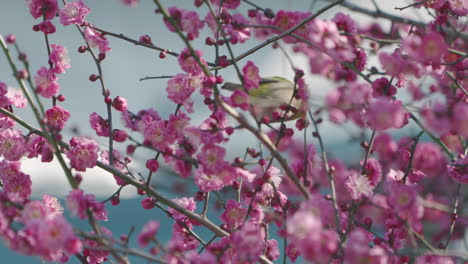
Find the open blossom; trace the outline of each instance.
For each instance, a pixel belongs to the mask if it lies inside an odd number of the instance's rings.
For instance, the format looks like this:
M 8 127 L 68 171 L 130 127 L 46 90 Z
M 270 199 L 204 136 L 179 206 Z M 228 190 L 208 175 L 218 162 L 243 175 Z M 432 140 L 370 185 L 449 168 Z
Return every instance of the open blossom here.
M 4 159 L 11 161 L 16 161 L 20 159 L 24 155 L 26 151 L 26 141 L 20 131 L 12 129 L 7 129 L 0 132 L 0 155 L 2 155 Z
M 246 25 L 250 24 L 248 20 L 246 20 L 242 14 L 236 14 L 232 15 L 232 21 L 231 23 L 224 26 L 227 35 L 230 37 L 229 40 L 232 44 L 240 43 L 244 43 L 246 41 L 250 38 L 250 34 L 251 28 L 250 28 L 246 26 L 240 26 L 242 25 Z
M 53 70 L 47 68 L 43 66 L 39 69 L 34 77 L 35 85 L 36 83 L 36 88 L 39 94 L 46 98 L 50 98 L 55 95 L 60 91 L 60 87 L 57 81 L 57 78 Z
M 97 47 L 101 53 L 106 53 L 107 51 L 111 51 L 108 40 L 101 34 L 97 32 L 89 27 L 88 27 L 84 30 L 85 38 L 88 43 L 92 48 L 96 48 Z
M 68 195 L 66 199 L 66 203 L 68 208 L 72 214 L 80 219 L 87 219 L 87 210 L 90 210 L 96 220 L 100 221 L 102 220 L 107 221 L 107 212 L 105 208 L 103 203 L 96 201 L 94 195 L 88 194 L 85 195 L 83 190 L 79 189 L 75 189 Z
M 261 79 L 259 75 L 259 70 L 257 66 L 251 61 L 248 61 L 247 63 L 242 70 L 242 71 L 244 75 L 244 86 L 246 90 L 250 90 L 259 88 L 260 81 Z
M 71 148 L 66 152 L 66 155 L 70 161 L 71 167 L 78 171 L 84 171 L 88 168 L 95 167 L 98 156 L 99 145 L 93 140 L 82 137 L 79 139 L 73 137 L 70 141 Z
M 249 221 L 244 223 L 242 227 L 237 231 L 231 234 L 231 242 L 232 246 L 236 253 L 233 255 L 234 263 L 256 263 L 262 251 L 265 247 L 264 239 L 265 235 L 264 229 L 256 223 L 252 221 Z
M 45 113 L 47 125 L 59 131 L 63 129 L 66 123 L 70 117 L 70 113 L 65 109 L 60 106 L 56 105 L 46 111 Z
M 345 251 L 344 263 L 349 264 L 360 263 L 364 263 L 383 264 L 388 263 L 388 257 L 386 252 L 384 248 L 378 245 L 374 245 L 370 248 L 369 244 L 372 240 L 370 234 L 360 228 L 354 230 L 350 233 L 346 244 Z
M 392 101 L 386 98 L 381 97 L 371 101 L 369 106 L 364 115 L 364 117 L 367 121 L 368 125 L 373 129 L 378 130 L 385 130 L 391 128 L 400 128 L 407 124 L 409 115 L 404 108 L 401 101 L 396 100 Z
M 373 194 L 373 190 L 375 186 L 372 186 L 369 180 L 366 176 L 367 175 L 360 175 L 357 173 L 353 173 L 347 180 L 345 183 L 345 187 L 347 188 L 350 193 L 352 198 L 355 200 L 361 199 L 363 197 L 369 197 Z
M 241 203 L 236 202 L 236 201 L 231 199 L 227 202 L 225 210 L 221 216 L 221 220 L 222 220 L 224 224 L 226 224 L 229 229 L 236 229 L 240 226 L 241 226 L 247 215 L 247 209 L 243 207 L 242 207 Z
M 43 11 L 45 14 L 45 19 L 47 20 L 51 20 L 55 17 L 58 10 L 58 1 L 56 0 L 27 0 L 28 3 L 30 14 L 36 19 L 43 16 Z M 42 10 L 45 9 L 45 11 Z
M 202 151 L 196 156 L 199 161 L 203 166 L 205 171 L 209 173 L 215 173 L 219 171 L 224 168 L 225 164 L 224 158 L 226 154 L 226 150 L 222 147 L 215 145 L 204 145 Z
M 245 91 L 240 89 L 236 89 L 231 95 L 230 97 L 231 103 L 233 106 L 241 108 L 243 110 L 248 110 L 249 108 L 249 96 Z
M 72 24 L 79 25 L 80 25 L 85 21 L 85 17 L 90 13 L 90 8 L 83 3 L 84 2 L 80 0 L 78 1 L 70 2 L 65 5 L 59 12 L 60 19 L 60 23 L 65 26 Z
M 177 104 L 182 104 L 188 112 L 193 112 L 193 102 L 191 98 L 190 99 L 191 94 L 195 91 L 196 86 L 191 85 L 190 79 L 192 79 L 191 74 L 178 74 L 170 79 L 167 84 L 166 90 L 168 94 L 168 98 L 172 101 Z
M 91 128 L 95 130 L 95 131 L 98 136 L 109 137 L 110 134 L 109 129 L 109 124 L 106 119 L 105 119 L 98 114 L 94 112 L 89 116 L 89 121 Z
M 20 203 L 26 201 L 30 197 L 32 190 L 32 184 L 30 176 L 20 171 L 20 162 L 11 162 L 4 160 L 0 162 L 0 179 L 3 185 L 3 191 L 10 200 L 16 202 Z
M 53 70 L 56 74 L 60 74 L 65 72 L 66 69 L 70 68 L 70 58 L 69 58 L 67 49 L 61 45 L 51 44 L 51 48 L 52 48 L 49 58 L 50 62 L 52 62 L 53 66 Z
M 185 48 L 180 54 L 178 58 L 178 62 L 181 69 L 188 73 L 195 75 L 199 74 L 203 72 L 203 70 L 200 66 L 197 61 L 191 54 L 189 49 Z M 203 53 L 199 50 L 195 50 L 195 52 L 196 56 L 200 59 L 201 63 L 206 66 L 206 62 L 202 57 Z
M 160 225 L 158 221 L 150 220 L 145 224 L 137 238 L 138 243 L 140 247 L 146 247 L 152 240 L 156 234 L 159 229 Z
M 188 10 L 181 9 L 174 6 L 168 8 L 168 12 L 172 19 L 175 23 L 178 29 L 183 32 L 187 33 L 187 39 L 192 40 L 199 37 L 199 30 L 204 27 L 204 23 L 200 19 L 197 12 Z M 164 19 L 165 24 L 171 32 L 176 32 L 176 30 L 173 26 L 168 20 Z
M 168 147 L 175 142 L 176 138 L 174 133 L 170 129 L 167 124 L 163 119 L 158 121 L 153 121 L 147 125 L 144 131 L 145 142 L 157 149 L 163 151 Z
M 239 0 L 225 0 L 223 1 L 222 2 L 222 7 L 224 8 L 231 9 L 235 9 L 239 6 L 241 1 Z M 219 6 L 221 1 L 219 0 L 210 0 L 210 2 L 214 4 Z
M 186 197 L 182 197 L 184 198 L 175 199 L 171 200 L 186 209 L 192 212 L 196 211 L 196 205 L 195 201 L 193 197 L 188 198 Z M 180 213 L 174 209 L 173 208 L 169 208 L 168 210 L 171 214 L 173 218 L 177 221 L 183 222 L 189 224 L 197 224 L 195 221 Z
M 403 42 L 403 48 L 408 54 L 412 58 L 422 63 L 436 65 L 436 66 L 441 64 L 441 58 L 444 57 L 448 50 L 448 46 L 445 41 L 443 37 L 437 32 L 432 31 L 422 37 L 415 34 L 410 34 Z

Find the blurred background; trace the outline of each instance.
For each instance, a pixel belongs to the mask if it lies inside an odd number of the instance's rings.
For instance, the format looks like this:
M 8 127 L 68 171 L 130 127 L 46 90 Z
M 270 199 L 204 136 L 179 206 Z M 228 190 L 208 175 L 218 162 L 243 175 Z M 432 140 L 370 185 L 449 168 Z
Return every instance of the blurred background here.
M 106 86 L 111 92 L 111 97 L 120 96 L 126 98 L 129 104 L 129 110 L 135 113 L 142 109 L 155 108 L 164 119 L 175 110 L 175 105 L 167 99 L 165 90 L 167 79 L 141 81 L 138 79 L 150 76 L 173 75 L 181 72 L 175 57 L 168 56 L 164 59 L 159 59 L 159 52 L 132 44 L 107 35 L 112 51 L 108 53 L 102 64 Z M 63 45 L 67 48 L 71 61 L 71 68 L 64 74 L 58 76 L 62 94 L 66 97 L 66 101 L 60 104 L 72 114 L 64 133 L 64 140 L 68 141 L 76 130 L 81 135 L 96 137 L 95 133 L 89 126 L 88 118 L 92 112 L 96 112 L 102 116 L 106 116 L 105 107 L 98 82 L 89 82 L 88 76 L 97 73 L 96 67 L 89 53 L 81 54 L 77 52 L 78 47 L 85 43 L 74 26 L 61 26 L 57 18 L 53 20 L 58 32 L 49 36 L 51 43 Z M 102 29 L 115 33 L 122 33 L 131 38 L 136 39 L 145 34 L 149 35 L 156 46 L 178 52 L 184 48 L 183 42 L 174 34 L 169 32 L 162 21 L 162 16 L 154 13 L 155 7 L 154 1 L 141 1 L 137 7 L 131 8 L 124 5 L 118 0 L 102 0 L 98 1 L 82 0 L 92 9 L 86 20 Z M 40 20 L 34 20 L 29 13 L 26 2 L 22 0 L 1 0 L 0 5 L 0 33 L 3 37 L 11 33 L 16 35 L 18 45 L 27 54 L 33 75 L 41 66 L 47 66 L 47 53 L 43 35 L 32 30 L 33 25 L 38 24 Z M 136 228 L 137 233 L 149 219 L 158 219 L 161 223 L 161 241 L 169 239 L 172 222 L 158 209 L 147 211 L 142 209 L 140 205 L 141 200 L 133 188 L 124 188 L 121 194 L 121 204 L 116 207 L 106 204 L 110 220 L 102 224 L 111 230 L 117 238 L 120 234 L 127 234 L 132 226 Z M 22 170 L 31 176 L 33 183 L 33 199 L 41 199 L 43 194 L 53 195 L 62 200 L 69 193 L 70 188 L 59 166 L 54 162 L 46 164 L 36 160 L 24 160 Z M 327 147 L 333 156 L 355 163 L 362 156 L 358 144 L 348 144 L 350 137 L 357 130 L 352 126 L 338 129 L 336 125 L 325 123 L 320 129 Z M 259 67 L 261 76 L 284 76 L 292 81 L 294 75 L 283 53 L 278 49 L 273 49 L 269 46 L 260 50 L 249 57 Z M 95 194 L 99 200 L 105 200 L 118 189 L 113 176 L 99 169 L 88 169 L 83 175 L 81 187 L 87 193 Z M 321 105 L 325 95 L 334 85 L 323 78 L 309 74 L 307 59 L 292 55 L 294 63 L 305 71 L 312 101 Z M 271 8 L 275 13 L 281 9 L 297 11 L 314 11 L 328 3 L 319 1 L 286 0 L 282 1 L 260 0 L 251 0 L 258 6 Z M 188 195 L 193 195 L 196 190 L 187 190 L 179 193 L 174 186 L 180 186 L 169 171 L 162 169 L 157 175 L 155 180 L 163 187 L 162 191 L 171 198 L 178 198 Z M 246 146 L 258 146 L 257 141 L 252 137 L 240 132 L 226 145 L 229 149 L 229 159 L 243 154 Z M 39 259 L 22 256 L 10 251 L 0 244 L 1 263 L 42 263 Z M 190 115 L 194 124 L 200 124 L 207 116 L 207 108 L 203 104 L 201 97 L 197 91 L 193 94 L 195 114 Z M 2 52 L 0 56 L 0 80 L 12 87 L 18 87 L 13 76 Z M 139 150 L 133 158 L 132 169 L 142 172 L 146 170 L 144 164 L 150 153 Z M 213 47 L 204 46 L 204 36 L 193 42 L 196 49 L 202 50 L 207 61 L 214 61 L 215 56 Z M 380 8 L 389 12 L 395 12 L 393 6 L 406 6 L 411 1 L 376 1 Z M 173 6 L 194 10 L 193 1 L 181 0 L 161 1 L 166 7 Z M 238 54 L 260 43 L 252 38 L 244 44 L 234 46 L 234 53 Z M 37 123 L 33 118 L 31 109 L 21 109 L 14 112 L 37 127 Z M 237 81 L 233 66 L 220 71 L 225 81 Z M 321 20 L 331 18 L 338 12 L 350 13 L 347 9 L 335 7 L 320 16 Z M 352 17 L 362 25 L 370 21 L 370 17 L 352 13 Z M 114 111 L 114 128 L 123 128 L 119 113 Z M 82 223 L 75 218 L 68 217 L 72 222 L 85 230 L 89 229 L 86 222 Z M 237 12 L 246 15 L 250 5 L 243 2 Z M 424 17 L 411 11 L 408 15 L 423 21 Z M 103 148 L 107 148 L 107 139 L 97 139 Z M 119 150 L 125 152 L 126 143 L 116 143 Z M 389 25 L 388 21 L 381 21 L 384 29 L 388 29 Z M 209 29 L 205 26 L 200 35 L 205 36 Z M 51 107 L 51 102 L 44 100 L 45 108 Z M 365 8 L 374 9 L 368 0 Z M 228 55 L 224 46 L 221 54 Z M 78 263 L 77 259 L 71 259 L 70 263 Z M 365 1 L 353 1 L 359 5 Z M 410 133 L 413 128 L 409 127 L 406 131 Z M 406 13 L 398 11 L 399 16 Z M 246 59 L 239 64 L 245 65 Z M 203 17 L 207 11 L 201 11 Z

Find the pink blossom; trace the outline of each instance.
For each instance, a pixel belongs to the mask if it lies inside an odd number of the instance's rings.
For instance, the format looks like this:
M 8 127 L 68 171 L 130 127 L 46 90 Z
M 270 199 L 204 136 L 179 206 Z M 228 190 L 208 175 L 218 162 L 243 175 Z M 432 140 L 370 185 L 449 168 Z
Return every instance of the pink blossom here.
M 372 158 L 368 158 L 366 164 L 365 173 L 366 171 L 366 176 L 369 180 L 371 185 L 375 187 L 380 181 L 382 176 L 382 168 L 380 164 L 376 159 Z M 362 165 L 363 165 L 364 161 L 361 161 Z
M 429 255 L 426 255 L 422 256 L 416 257 L 415 264 L 453 264 L 455 263 L 453 259 L 451 257 L 445 256 Z
M 250 90 L 259 88 L 260 81 L 261 79 L 259 75 L 259 70 L 257 66 L 251 61 L 248 61 L 246 65 L 243 67 L 242 71 L 244 75 L 244 86 L 246 90 Z
M 444 170 L 447 163 L 442 152 L 438 145 L 430 142 L 417 143 L 417 144 L 413 159 L 413 169 L 419 170 L 429 176 L 435 176 L 440 174 Z
M 52 34 L 56 32 L 56 28 L 54 24 L 51 21 L 47 20 L 45 21 L 44 21 L 39 24 L 38 25 L 39 30 L 45 34 Z
M 245 43 L 250 37 L 250 33 L 251 29 L 249 27 L 240 25 L 249 25 L 250 23 L 246 20 L 242 14 L 234 14 L 232 17 L 232 21 L 231 23 L 224 26 L 227 35 L 230 37 L 229 40 L 232 44 L 241 43 Z
M 70 68 L 70 60 L 68 56 L 68 51 L 63 46 L 54 44 L 51 44 L 51 46 L 52 50 L 50 54 L 49 59 L 53 64 L 53 68 L 52 68 L 55 73 L 58 74 L 64 73 L 66 69 Z
M 171 17 L 177 26 L 177 28 L 183 32 L 187 33 L 187 39 L 192 40 L 199 37 L 199 30 L 204 27 L 204 23 L 200 20 L 197 12 L 188 10 L 181 9 L 174 6 L 168 8 L 168 12 Z M 171 32 L 176 32 L 176 30 L 173 26 L 168 20 L 164 19 L 165 24 Z
M 335 17 L 331 20 L 334 22 L 335 22 L 339 30 L 341 30 L 348 33 L 356 33 L 357 31 L 357 26 L 355 21 L 348 15 L 347 15 L 340 12 L 335 15 Z
M 152 240 L 156 234 L 159 229 L 160 225 L 158 221 L 150 220 L 145 224 L 137 238 L 139 246 L 142 247 L 146 247 Z
M 32 183 L 29 176 L 20 171 L 20 162 L 11 162 L 4 160 L 0 161 L 0 162 L 0 179 L 3 185 L 3 191 L 7 198 L 14 202 L 20 203 L 26 201 L 31 194 L 31 187 Z
M 162 121 L 154 121 L 148 124 L 145 129 L 144 132 L 145 141 L 156 149 L 164 151 L 168 147 L 175 142 L 176 139 L 174 134 L 168 127 L 166 121 L 160 120 Z
M 176 115 L 172 114 L 169 117 L 168 129 L 172 131 L 177 137 L 184 137 L 185 135 L 185 127 L 186 127 L 190 124 L 190 119 L 186 114 L 181 111 Z
M 91 115 L 90 113 L 89 121 L 91 128 L 95 130 L 95 131 L 98 136 L 109 137 L 109 125 L 106 119 L 103 118 L 98 114 L 94 112 Z
M 364 116 L 370 128 L 377 130 L 385 130 L 391 128 L 400 128 L 407 124 L 409 115 L 404 108 L 401 102 L 397 100 L 391 101 L 389 99 L 380 97 L 372 101 L 365 112 Z
M 395 87 L 389 82 L 387 78 L 383 77 L 373 81 L 372 86 L 373 91 L 372 96 L 377 97 L 383 96 L 391 98 L 395 95 L 397 91 Z
M 171 200 L 189 211 L 194 212 L 196 209 L 196 204 L 194 198 L 192 197 L 187 198 L 187 197 L 176 199 Z M 193 224 L 199 224 L 195 222 L 195 221 L 180 213 L 174 209 L 169 207 L 168 211 L 170 212 L 175 221 L 186 223 L 190 225 Z
M 16 161 L 20 159 L 24 155 L 26 151 L 26 141 L 20 131 L 12 129 L 7 129 L 0 132 L 0 155 L 2 155 L 4 159 L 11 161 Z
M 168 94 L 168 98 L 175 103 L 183 105 L 188 112 L 193 112 L 193 102 L 191 98 L 190 99 L 191 94 L 195 91 L 195 86 L 190 85 L 191 75 L 182 74 L 178 74 L 170 79 L 167 83 L 166 90 Z
M 453 130 L 459 135 L 465 138 L 466 139 L 468 139 L 468 103 L 461 101 L 455 104 L 452 111 L 453 115 L 452 116 L 452 122 Z
M 448 176 L 460 183 L 467 184 L 468 184 L 468 157 L 463 157 L 465 158 L 459 158 L 454 164 L 448 165 Z
M 60 215 L 55 217 L 46 219 L 43 223 L 41 223 L 40 227 L 37 231 L 37 237 L 40 238 L 40 245 L 50 251 L 54 252 L 64 248 L 68 243 L 76 238 L 72 228 L 62 215 Z M 78 253 L 78 251 L 74 252 L 69 253 Z
M 235 9 L 239 6 L 241 1 L 239 0 L 225 0 L 223 1 L 222 2 L 222 7 L 224 8 L 231 9 Z M 218 6 L 220 5 L 220 0 L 210 0 L 210 2 Z
M 70 149 L 66 153 L 66 155 L 70 161 L 71 167 L 78 171 L 84 171 L 88 168 L 93 168 L 96 164 L 98 156 L 99 145 L 93 140 L 82 137 L 78 139 L 74 137 L 70 141 Z
M 79 189 L 75 189 L 67 196 L 66 201 L 68 208 L 72 214 L 80 219 L 85 219 L 88 217 L 87 210 L 90 210 L 96 220 L 100 221 L 102 220 L 107 221 L 107 212 L 104 206 L 104 204 L 95 200 L 95 196 L 90 194 L 85 195 L 83 190 Z
M 250 105 L 249 104 L 249 96 L 244 90 L 238 89 L 237 89 L 230 95 L 231 104 L 236 107 L 240 107 L 243 110 L 248 110 Z
M 216 191 L 221 190 L 225 185 L 223 180 L 220 176 L 220 172 L 213 174 L 205 173 L 203 169 L 199 168 L 195 170 L 194 177 L 195 184 L 197 185 L 200 190 L 205 192 Z
M 112 102 L 112 106 L 113 106 L 115 110 L 122 112 L 127 110 L 128 106 L 127 100 L 125 98 L 118 96 L 114 98 Z
M 180 54 L 178 58 L 178 62 L 181 69 L 187 73 L 194 74 L 192 75 L 197 75 L 203 72 L 203 71 L 202 67 L 198 64 L 197 60 L 192 56 L 189 49 L 185 48 Z M 195 54 L 199 59 L 201 63 L 201 64 L 206 66 L 206 62 L 202 57 L 203 53 L 201 51 L 195 50 Z
M 72 24 L 79 25 L 80 25 L 85 21 L 85 17 L 90 13 L 90 8 L 84 4 L 81 0 L 78 1 L 70 2 L 65 5 L 59 12 L 60 19 L 60 23 L 65 26 Z
M 65 109 L 60 106 L 56 105 L 49 109 L 45 112 L 46 121 L 47 125 L 48 125 L 55 130 L 59 131 L 63 129 L 66 123 L 70 117 L 70 113 Z
M 245 219 L 247 215 L 247 209 L 243 207 L 240 203 L 238 203 L 234 200 L 228 200 L 225 211 L 223 213 L 220 217 L 224 224 L 226 224 L 229 229 L 234 230 L 238 228 L 242 224 Z
M 405 185 L 396 182 L 390 185 L 390 190 L 392 194 L 387 197 L 387 203 L 401 218 L 406 219 L 413 218 L 417 216 L 418 209 L 419 203 L 416 190 L 413 186 Z
M 448 1 L 450 8 L 452 11 L 453 12 L 459 16 L 464 16 L 468 15 L 468 8 L 467 3 L 463 0 L 450 0 L 452 1 Z
M 47 20 L 51 20 L 55 17 L 58 10 L 58 1 L 56 0 L 29 0 L 27 1 L 29 8 L 30 14 L 36 19 L 43 16 L 43 14 L 45 15 L 45 19 Z M 45 11 L 42 11 L 44 7 Z
M 138 5 L 139 1 L 140 0 L 121 0 L 119 1 L 126 5 L 134 8 L 135 7 Z
M 345 187 L 347 188 L 350 193 L 352 198 L 356 200 L 360 199 L 364 197 L 369 197 L 373 194 L 373 190 L 375 186 L 372 186 L 367 176 L 365 175 L 360 175 L 357 173 L 353 173 L 348 179 L 345 183 Z
M 37 72 L 34 78 L 36 86 L 36 88 L 39 94 L 46 98 L 50 98 L 55 95 L 60 91 L 60 87 L 58 83 L 57 82 L 57 78 L 54 73 L 55 72 L 51 69 L 47 69 L 46 67 L 41 67 Z
M 215 145 L 205 145 L 201 151 L 197 156 L 198 161 L 203 165 L 204 169 L 205 172 L 210 173 L 215 173 L 221 170 L 225 165 L 224 158 L 226 153 L 225 149 L 219 146 Z
M 97 32 L 89 27 L 87 27 L 84 31 L 85 36 L 86 40 L 88 43 L 92 48 L 96 48 L 97 47 L 101 53 L 106 53 L 107 51 L 111 51 L 108 40 L 101 34 Z
M 443 58 L 448 51 L 448 47 L 445 41 L 440 34 L 432 30 L 431 32 L 422 37 L 414 34 L 409 35 L 403 42 L 403 49 L 407 52 L 409 56 L 418 61 L 422 63 L 435 65 L 437 66 L 441 64 L 441 58 Z
M 231 234 L 231 244 L 235 253 L 237 254 L 233 255 L 234 263 L 241 263 L 245 262 L 250 263 L 255 263 L 258 259 L 262 251 L 265 247 L 264 238 L 265 236 L 264 229 L 257 224 L 252 221 L 249 221 L 244 223 L 242 227 L 238 231 Z
M 369 246 L 372 237 L 370 233 L 367 232 L 360 228 L 359 228 L 352 231 L 349 235 L 346 245 L 344 254 L 344 263 L 348 264 L 361 263 L 368 263 L 383 264 L 388 263 L 388 257 L 385 249 L 378 245 Z

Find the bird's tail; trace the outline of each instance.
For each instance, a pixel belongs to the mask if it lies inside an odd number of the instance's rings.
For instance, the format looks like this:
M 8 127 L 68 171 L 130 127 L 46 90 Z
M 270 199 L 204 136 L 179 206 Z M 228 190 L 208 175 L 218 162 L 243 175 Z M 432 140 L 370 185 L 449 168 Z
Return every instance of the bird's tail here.
M 223 89 L 231 91 L 234 91 L 238 89 L 242 89 L 242 85 L 240 84 L 233 83 L 229 82 L 227 82 L 220 88 Z

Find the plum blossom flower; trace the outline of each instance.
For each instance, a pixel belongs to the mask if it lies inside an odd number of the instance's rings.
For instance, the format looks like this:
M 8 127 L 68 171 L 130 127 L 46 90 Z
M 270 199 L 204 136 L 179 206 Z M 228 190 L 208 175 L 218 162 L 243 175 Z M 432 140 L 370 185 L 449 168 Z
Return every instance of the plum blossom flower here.
M 70 113 L 65 109 L 60 106 L 56 105 L 51 108 L 47 110 L 46 110 L 45 114 L 47 125 L 51 126 L 50 127 L 59 131 L 63 129 L 66 123 L 70 117 Z
M 261 79 L 259 75 L 259 70 L 257 66 L 251 61 L 248 61 L 246 65 L 243 67 L 242 71 L 244 75 L 244 86 L 246 90 L 250 90 L 259 88 L 260 81 Z
M 230 99 L 231 103 L 233 106 L 241 108 L 243 110 L 248 110 L 249 108 L 249 95 L 244 91 L 240 89 L 237 89 L 231 94 Z
M 45 15 L 45 19 L 47 20 L 51 20 L 55 17 L 58 10 L 58 1 L 56 0 L 29 0 L 27 1 L 29 9 L 31 15 L 36 19 L 43 16 L 44 13 Z
M 89 27 L 88 27 L 84 30 L 85 38 L 88 43 L 92 48 L 96 48 L 97 47 L 101 53 L 106 53 L 107 51 L 111 51 L 111 48 L 109 47 L 109 43 L 108 41 L 103 35 Z
M 70 141 L 70 149 L 65 153 L 70 162 L 71 167 L 78 171 L 84 171 L 88 168 L 94 167 L 98 158 L 98 154 L 99 146 L 94 140 L 83 137 L 79 139 L 73 137 Z
M 145 247 L 149 244 L 156 234 L 160 226 L 159 222 L 152 220 L 150 220 L 145 224 L 137 238 L 138 243 L 140 247 Z
M 58 74 L 64 73 L 66 69 L 70 68 L 70 58 L 69 58 L 67 49 L 61 45 L 51 44 L 52 49 L 50 54 L 49 59 L 53 64 L 53 68 L 52 68 L 55 73 Z
M 409 115 L 404 108 L 401 101 L 396 100 L 392 101 L 386 98 L 379 97 L 371 102 L 364 114 L 364 116 L 370 128 L 377 130 L 385 130 L 391 128 L 400 128 L 407 124 Z
M 192 40 L 199 37 L 199 30 L 204 27 L 204 23 L 200 19 L 197 12 L 188 10 L 181 9 L 174 6 L 168 8 L 168 12 L 172 19 L 180 30 L 187 33 L 187 39 Z M 166 19 L 164 19 L 165 24 L 171 32 L 176 32 L 176 30 L 170 22 Z
M 178 62 L 181 69 L 187 73 L 194 74 L 192 75 L 197 75 L 203 72 L 202 68 L 200 66 L 197 61 L 191 54 L 188 48 L 185 48 L 180 54 L 178 58 Z M 199 50 L 195 50 L 196 55 L 200 60 L 203 65 L 206 65 L 206 61 L 202 58 L 203 53 Z
M 85 21 L 85 17 L 90 13 L 90 8 L 83 3 L 84 2 L 80 0 L 78 1 L 70 2 L 65 5 L 59 12 L 60 19 L 60 23 L 65 26 L 72 24 L 79 25 L 80 25 Z
M 454 164 L 446 166 L 448 167 L 448 174 L 451 178 L 460 183 L 467 184 L 468 184 L 468 157 L 463 157 L 465 158 L 459 158 Z
M 39 94 L 46 98 L 50 98 L 55 95 L 60 91 L 60 87 L 57 81 L 57 77 L 52 69 L 48 69 L 44 66 L 39 69 L 34 77 L 35 85 L 36 83 L 36 88 Z
M 373 194 L 373 190 L 375 186 L 372 186 L 367 176 L 365 175 L 360 175 L 357 173 L 353 173 L 347 180 L 345 183 L 345 186 L 350 193 L 352 198 L 355 200 L 361 199 L 363 197 L 369 197 Z
M 235 9 L 239 6 L 241 1 L 239 0 L 225 0 L 223 1 L 222 2 L 222 7 L 224 8 L 231 9 Z M 210 0 L 210 2 L 218 6 L 219 6 L 221 1 L 219 0 Z
M 133 8 L 137 6 L 139 2 L 139 0 L 121 0 L 119 1 L 123 3 L 123 4 Z
M 226 205 L 226 209 L 225 210 L 221 216 L 221 220 L 222 220 L 224 224 L 226 224 L 229 229 L 233 230 L 238 228 L 243 222 L 247 214 L 247 209 L 243 207 L 242 206 L 242 205 L 234 200 L 229 200 Z
M 104 204 L 95 200 L 95 196 L 90 194 L 85 195 L 83 190 L 79 189 L 75 189 L 70 192 L 66 199 L 66 203 L 68 208 L 72 214 L 80 219 L 87 219 L 87 210 L 90 210 L 96 220 L 100 221 L 102 220 L 107 221 L 107 211 L 105 208 Z
M 7 129 L 0 132 L 0 155 L 2 155 L 4 159 L 11 161 L 16 161 L 20 159 L 24 155 L 26 151 L 26 141 L 20 131 L 12 129 Z
M 89 121 L 91 128 L 95 130 L 96 134 L 99 136 L 105 137 L 109 137 L 109 125 L 106 119 L 105 119 L 95 112 L 94 111 L 91 115 L 90 113 Z

